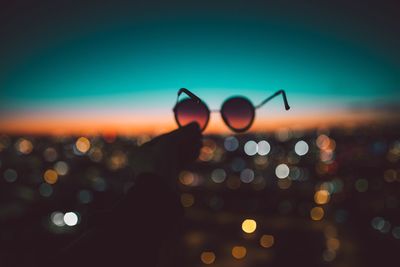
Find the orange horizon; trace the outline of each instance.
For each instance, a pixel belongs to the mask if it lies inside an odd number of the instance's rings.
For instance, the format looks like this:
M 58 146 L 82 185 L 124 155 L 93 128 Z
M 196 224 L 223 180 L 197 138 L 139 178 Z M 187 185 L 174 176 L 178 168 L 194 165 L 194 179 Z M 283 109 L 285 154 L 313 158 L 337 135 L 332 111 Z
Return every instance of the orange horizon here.
M 177 128 L 175 121 L 171 116 L 160 118 L 153 115 L 137 117 L 127 116 L 110 116 L 101 118 L 94 116 L 79 117 L 71 116 L 58 117 L 56 116 L 44 118 L 36 115 L 28 115 L 15 118 L 3 119 L 0 125 L 0 133 L 6 134 L 41 135 L 93 135 L 106 134 L 129 135 L 140 135 L 142 134 L 155 135 L 170 131 Z M 345 112 L 338 112 L 334 115 L 320 114 L 285 117 L 277 117 L 269 119 L 263 118 L 256 118 L 249 132 L 272 132 L 282 128 L 288 128 L 304 130 L 315 129 L 315 128 L 350 127 L 360 126 L 392 119 L 397 115 L 390 114 L 378 114 L 370 112 L 355 113 Z M 204 134 L 227 134 L 232 133 L 226 125 L 219 119 L 211 118 L 210 122 Z

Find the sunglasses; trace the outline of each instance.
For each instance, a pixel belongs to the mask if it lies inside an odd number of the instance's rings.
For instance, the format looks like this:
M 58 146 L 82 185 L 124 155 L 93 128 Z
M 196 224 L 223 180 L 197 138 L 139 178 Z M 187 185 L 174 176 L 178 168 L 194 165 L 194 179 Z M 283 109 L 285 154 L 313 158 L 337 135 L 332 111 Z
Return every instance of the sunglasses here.
M 250 128 L 255 118 L 255 110 L 261 107 L 266 103 L 278 95 L 282 94 L 283 99 L 286 111 L 290 109 L 287 100 L 285 90 L 280 90 L 264 100 L 259 105 L 254 106 L 250 100 L 242 96 L 237 96 L 231 97 L 224 101 L 220 110 L 210 110 L 204 102 L 196 95 L 185 88 L 181 88 L 178 92 L 177 101 L 174 108 L 173 108 L 175 119 L 179 127 L 186 125 L 192 122 L 197 122 L 199 125 L 201 130 L 204 131 L 209 121 L 210 112 L 220 112 L 223 120 L 228 127 L 233 131 L 239 133 L 244 132 Z M 179 101 L 179 98 L 182 93 L 184 93 L 189 97 Z

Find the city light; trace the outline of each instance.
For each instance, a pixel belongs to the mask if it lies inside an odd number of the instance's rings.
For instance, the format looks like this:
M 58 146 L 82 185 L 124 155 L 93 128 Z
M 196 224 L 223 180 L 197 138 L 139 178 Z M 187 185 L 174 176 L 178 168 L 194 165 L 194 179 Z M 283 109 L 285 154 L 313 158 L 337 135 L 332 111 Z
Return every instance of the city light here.
M 215 253 L 210 251 L 205 251 L 201 253 L 201 261 L 205 264 L 210 264 L 214 263 L 214 262 L 216 258 Z
M 232 249 L 232 256 L 236 259 L 240 260 L 246 257 L 247 253 L 247 249 L 243 246 L 234 246 Z
M 26 139 L 21 138 L 16 142 L 15 146 L 18 152 L 20 152 L 22 154 L 26 155 L 31 153 L 33 149 L 33 145 L 32 142 Z
M 239 143 L 236 137 L 232 136 L 225 138 L 224 143 L 224 147 L 227 151 L 232 152 L 238 149 L 239 145 Z
M 67 174 L 69 170 L 68 164 L 64 161 L 58 161 L 56 164 L 55 162 L 54 169 L 57 173 L 57 174 L 62 176 Z
M 274 236 L 270 235 L 262 235 L 260 239 L 260 245 L 265 248 L 269 248 L 273 246 L 275 241 L 274 240 Z
M 310 214 L 312 220 L 317 221 L 321 220 L 324 216 L 324 210 L 320 207 L 315 207 L 311 209 Z
M 211 175 L 211 179 L 216 183 L 223 183 L 225 181 L 226 177 L 226 173 L 224 169 L 216 169 L 212 171 Z
M 290 171 L 289 167 L 285 164 L 280 164 L 276 167 L 275 172 L 276 176 L 280 179 L 283 179 L 289 176 Z
M 68 226 L 73 226 L 77 225 L 78 221 L 78 217 L 76 213 L 72 212 L 68 212 L 64 214 L 63 219 L 64 223 Z
M 183 193 L 180 198 L 182 206 L 186 208 L 191 207 L 194 203 L 195 200 L 193 195 L 188 193 Z
M 76 149 L 81 153 L 84 154 L 88 152 L 91 146 L 91 144 L 89 140 L 85 137 L 81 137 L 79 138 L 78 138 L 75 144 Z
M 305 141 L 302 140 L 298 141 L 295 145 L 295 151 L 297 155 L 301 156 L 306 155 L 309 149 L 309 147 L 307 143 Z
M 258 151 L 258 145 L 255 141 L 251 140 L 250 140 L 246 142 L 244 146 L 244 152 L 249 156 L 254 156 Z
M 293 250 L 291 232 L 297 229 L 311 235 L 323 235 L 324 239 L 318 241 L 321 251 L 318 256 L 322 265 L 340 264 L 349 252 L 349 247 L 357 245 L 357 241 L 338 229 L 351 229 L 351 222 L 357 214 L 357 210 L 348 208 L 350 198 L 355 206 L 363 204 L 362 210 L 366 215 L 369 232 L 362 234 L 380 236 L 383 242 L 400 242 L 400 225 L 387 211 L 397 211 L 400 201 L 394 189 L 399 180 L 399 170 L 385 157 L 390 150 L 397 155 L 393 142 L 388 142 L 387 149 L 380 144 L 362 142 L 348 145 L 349 149 L 336 150 L 336 146 L 342 148 L 342 140 L 331 132 L 329 138 L 326 130 L 316 134 L 298 134 L 294 131 L 287 129 L 279 133 L 284 141 L 276 140 L 269 135 L 208 136 L 203 148 L 203 157 L 179 173 L 177 181 L 178 186 L 178 203 L 185 209 L 187 218 L 199 225 L 199 229 L 182 228 L 185 233 L 185 251 L 197 251 L 184 255 L 192 262 L 213 266 L 233 262 L 246 264 L 257 258 L 258 253 L 265 252 L 265 262 L 275 263 L 275 258 L 271 256 L 285 246 Z M 84 137 L 83 145 L 88 144 L 88 150 L 84 153 L 77 148 L 79 138 L 61 137 L 43 141 L 39 138 L 20 138 L 8 139 L 0 136 L 3 148 L 0 163 L 3 186 L 28 203 L 52 203 L 45 214 L 48 223 L 41 226 L 52 235 L 61 236 L 73 235 L 82 218 L 88 218 L 88 211 L 112 195 L 115 200 L 128 192 L 126 188 L 134 188 L 135 180 L 130 176 L 131 170 L 129 164 L 132 151 L 137 150 L 139 137 L 114 137 L 110 142 L 99 136 Z M 376 164 L 383 160 L 386 166 L 377 172 L 346 173 L 361 159 Z M 34 149 L 27 155 L 17 149 L 18 140 L 30 140 Z M 381 201 L 374 201 L 371 195 L 380 196 Z M 224 231 L 211 231 L 215 227 Z M 9 159 L 16 159 L 11 165 Z M 20 159 L 28 163 L 22 165 Z
M 17 172 L 13 169 L 6 169 L 3 174 L 3 176 L 4 180 L 8 182 L 8 183 L 12 183 L 16 181 L 18 177 L 18 176 Z
M 257 224 L 255 220 L 251 219 L 245 219 L 242 223 L 242 230 L 246 233 L 250 234 L 254 232 L 256 230 L 257 226 Z
M 46 170 L 43 176 L 44 180 L 49 184 L 54 184 L 56 183 L 58 179 L 58 175 L 57 172 L 51 169 L 47 169 L 49 170 Z
M 267 141 L 263 140 L 259 142 L 258 143 L 258 153 L 260 156 L 264 156 L 269 154 L 271 150 L 271 146 L 270 145 Z
M 328 191 L 326 190 L 318 190 L 314 195 L 314 200 L 316 204 L 320 204 L 320 205 L 328 203 L 329 199 L 330 199 L 330 195 Z

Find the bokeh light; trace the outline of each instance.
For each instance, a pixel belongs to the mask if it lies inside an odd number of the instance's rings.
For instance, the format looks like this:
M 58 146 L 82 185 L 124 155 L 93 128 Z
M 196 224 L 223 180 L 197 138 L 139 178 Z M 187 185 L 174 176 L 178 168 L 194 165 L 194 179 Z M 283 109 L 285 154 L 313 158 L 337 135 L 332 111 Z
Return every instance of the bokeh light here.
M 245 155 L 251 156 L 255 156 L 253 155 L 257 154 L 258 150 L 258 145 L 255 141 L 251 140 L 250 140 L 246 142 L 244 146 L 244 152 L 247 154 Z
M 285 164 L 280 164 L 276 167 L 275 172 L 276 176 L 280 179 L 283 179 L 289 176 L 290 171 L 289 167 Z
M 186 208 L 191 207 L 194 203 L 195 200 L 193 195 L 189 193 L 183 193 L 180 198 L 182 206 Z
M 223 183 L 225 181 L 226 177 L 226 173 L 224 169 L 216 169 L 212 171 L 211 176 L 212 181 L 216 183 Z
M 52 169 L 47 169 L 49 170 L 46 170 L 43 176 L 44 180 L 49 184 L 54 184 L 56 183 L 58 179 L 58 175 L 57 172 Z
M 330 195 L 328 191 L 326 190 L 318 190 L 314 195 L 314 200 L 316 204 L 320 204 L 320 205 L 328 203 L 329 199 L 330 199 Z
M 179 177 L 179 182 L 180 180 L 181 184 L 188 186 L 192 185 L 195 181 L 195 177 L 193 173 L 188 171 L 182 171 Z
M 64 214 L 61 212 L 56 211 L 52 213 L 50 217 L 53 224 L 57 226 L 61 227 L 65 225 L 64 218 Z
M 305 141 L 302 140 L 298 141 L 295 145 L 295 151 L 297 155 L 301 156 L 306 155 L 309 149 L 309 147 L 307 143 Z
M 88 152 L 91 146 L 90 140 L 85 137 L 80 137 L 76 140 L 75 145 L 76 148 L 80 153 L 84 154 Z
M 46 161 L 50 162 L 54 162 L 57 159 L 58 155 L 58 154 L 55 148 L 51 147 L 49 147 L 45 149 L 43 153 L 43 157 L 44 157 Z
M 247 249 L 243 246 L 235 246 L 233 247 L 231 252 L 233 257 L 236 259 L 240 260 L 245 258 L 247 254 Z
M 27 139 L 21 138 L 16 142 L 15 146 L 18 152 L 22 154 L 26 155 L 31 153 L 33 149 L 33 145 L 31 141 Z
M 257 226 L 257 224 L 255 220 L 251 219 L 245 219 L 242 223 L 242 230 L 246 233 L 250 234 L 254 232 L 256 230 Z
M 270 235 L 265 235 L 267 234 L 263 235 L 262 235 L 260 239 L 260 245 L 265 248 L 269 248 L 273 246 L 275 241 L 274 238 L 274 236 Z
M 263 141 L 258 142 L 258 153 L 260 156 L 264 156 L 269 154 L 271 150 L 271 146 L 270 145 L 266 140 L 261 140 Z
M 254 179 L 255 175 L 253 170 L 251 169 L 245 169 L 241 171 L 240 176 L 240 180 L 244 183 L 251 183 Z
M 54 169 L 57 173 L 57 174 L 62 176 L 67 174 L 69 170 L 68 164 L 64 161 L 59 161 L 55 163 L 54 168 Z
M 39 192 L 41 196 L 46 197 L 50 197 L 53 193 L 53 189 L 51 185 L 47 183 L 42 183 L 39 187 Z
M 237 150 L 239 146 L 239 142 L 237 138 L 233 136 L 229 136 L 231 137 L 226 137 L 224 141 L 224 146 L 227 151 L 232 152 Z
M 215 253 L 211 251 L 205 251 L 203 252 L 202 252 L 200 257 L 202 262 L 205 264 L 210 265 L 208 264 L 213 264 L 216 258 Z
M 12 183 L 16 181 L 18 177 L 18 176 L 17 172 L 13 169 L 6 169 L 3 174 L 3 176 L 4 180 L 8 182 L 8 183 Z
M 76 213 L 72 212 L 67 212 L 63 217 L 64 223 L 68 226 L 73 226 L 77 225 L 78 221 L 78 215 Z
M 329 250 L 333 250 L 335 251 L 339 249 L 340 247 L 340 241 L 336 238 L 328 238 L 326 242 L 326 245 Z
M 317 221 L 322 220 L 324 216 L 324 212 L 323 208 L 319 207 L 315 207 L 313 208 L 312 208 L 310 212 L 310 216 L 312 220 Z

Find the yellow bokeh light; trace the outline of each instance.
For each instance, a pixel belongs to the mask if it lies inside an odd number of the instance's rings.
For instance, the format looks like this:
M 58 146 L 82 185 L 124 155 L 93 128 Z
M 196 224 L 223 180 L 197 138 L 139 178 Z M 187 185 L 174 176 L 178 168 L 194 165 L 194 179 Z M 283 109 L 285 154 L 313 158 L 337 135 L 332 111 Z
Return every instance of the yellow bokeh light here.
M 329 238 L 328 240 L 327 238 L 326 245 L 329 250 L 338 250 L 340 246 L 340 241 L 336 238 Z
M 324 235 L 325 233 L 326 238 L 335 238 L 337 235 L 337 231 L 336 227 L 332 226 L 333 225 L 330 225 L 326 226 L 324 230 Z
M 186 208 L 191 207 L 194 203 L 194 197 L 193 195 L 188 193 L 183 193 L 185 194 L 182 194 L 180 199 L 181 201 L 182 206 Z
M 310 213 L 311 219 L 317 221 L 322 219 L 324 215 L 324 210 L 320 207 L 315 207 L 311 209 Z
M 78 138 L 75 144 L 76 148 L 79 152 L 84 153 L 88 152 L 91 146 L 90 141 L 85 137 L 82 137 Z
M 26 155 L 27 154 L 31 153 L 33 149 L 33 145 L 32 142 L 26 139 L 19 139 L 16 145 L 17 150 L 21 153 Z
M 262 235 L 262 237 L 260 239 L 260 245 L 265 248 L 269 248 L 273 246 L 274 242 L 274 236 L 270 235 Z
M 242 230 L 246 233 L 252 233 L 256 230 L 257 224 L 255 220 L 251 219 L 247 219 L 242 222 Z
M 49 184 L 54 184 L 56 183 L 58 179 L 58 175 L 57 172 L 51 169 L 47 170 L 46 170 L 43 177 L 44 177 L 44 180 Z
M 330 143 L 330 138 L 327 136 L 323 134 L 321 136 L 320 134 L 316 140 L 316 143 L 319 148 L 322 149 L 327 149 L 329 147 Z
M 330 195 L 328 191 L 323 189 L 321 190 L 316 191 L 314 195 L 314 199 L 315 203 L 320 204 L 324 204 L 328 203 L 330 199 Z
M 214 156 L 216 149 L 216 142 L 210 139 L 206 139 L 204 140 L 203 141 L 203 146 L 200 151 L 199 159 L 200 161 L 204 161 L 206 162 L 212 160 Z
M 214 263 L 214 262 L 216 258 L 215 253 L 210 251 L 205 251 L 201 253 L 201 257 L 200 257 L 202 262 L 205 264 L 210 264 Z
M 108 160 L 107 163 L 108 167 L 112 170 L 117 170 L 125 167 L 127 163 L 127 157 L 125 153 L 121 151 L 114 151 L 111 156 Z
M 179 177 L 179 181 L 184 185 L 189 186 L 193 184 L 195 180 L 195 177 L 193 173 L 186 171 L 182 171 Z
M 232 249 L 232 256 L 236 259 L 241 259 L 245 258 L 247 253 L 247 249 L 245 247 L 241 246 L 234 246 Z

